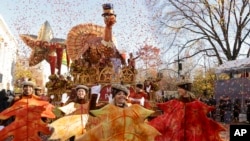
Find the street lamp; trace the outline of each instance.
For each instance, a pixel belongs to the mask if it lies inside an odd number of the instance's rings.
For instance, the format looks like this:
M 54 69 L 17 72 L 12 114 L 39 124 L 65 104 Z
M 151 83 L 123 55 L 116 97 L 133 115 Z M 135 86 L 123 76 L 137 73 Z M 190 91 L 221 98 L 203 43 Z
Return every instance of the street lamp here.
M 178 61 L 177 59 L 178 63 L 178 79 L 180 77 L 180 73 L 182 70 L 182 63 L 180 62 L 181 60 L 179 58 L 179 54 L 178 57 Z
M 206 96 L 208 95 L 207 84 L 207 82 L 206 77 L 207 79 L 206 75 L 207 71 L 206 64 L 206 56 L 205 55 L 207 54 L 204 54 L 203 58 L 204 56 L 204 72 L 205 86 L 205 90 L 203 91 L 203 95 Z
M 184 60 L 180 59 L 179 54 L 180 54 L 179 47 L 178 45 L 178 57 L 176 61 L 177 61 L 178 65 L 178 72 L 177 70 L 178 74 L 178 78 L 180 78 L 182 69 L 182 65 L 181 61 L 182 61 Z

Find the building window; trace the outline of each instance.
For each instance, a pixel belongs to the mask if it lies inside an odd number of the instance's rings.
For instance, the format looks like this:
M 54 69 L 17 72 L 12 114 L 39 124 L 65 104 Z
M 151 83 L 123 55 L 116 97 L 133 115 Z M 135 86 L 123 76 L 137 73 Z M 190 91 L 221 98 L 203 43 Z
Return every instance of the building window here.
M 4 74 L 0 73 L 0 83 L 2 83 L 3 75 Z

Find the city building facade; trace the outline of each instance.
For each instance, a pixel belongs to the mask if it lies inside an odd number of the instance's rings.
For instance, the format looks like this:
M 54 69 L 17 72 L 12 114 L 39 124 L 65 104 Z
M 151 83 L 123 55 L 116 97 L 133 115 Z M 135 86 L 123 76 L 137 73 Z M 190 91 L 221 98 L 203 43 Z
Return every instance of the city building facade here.
M 0 14 L 0 89 L 7 89 L 9 86 L 9 89 L 13 89 L 14 81 L 14 74 L 16 58 L 18 44 L 11 32 L 4 20 L 2 16 Z

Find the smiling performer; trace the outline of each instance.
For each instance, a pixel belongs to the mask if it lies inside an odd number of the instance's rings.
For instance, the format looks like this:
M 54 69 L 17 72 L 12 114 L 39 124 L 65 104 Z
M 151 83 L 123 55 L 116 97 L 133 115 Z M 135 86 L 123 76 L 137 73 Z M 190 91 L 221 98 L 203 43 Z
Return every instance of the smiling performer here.
M 111 87 L 111 91 L 113 99 L 111 103 L 105 106 L 100 109 L 90 111 L 93 115 L 99 118 L 102 122 L 95 127 L 89 130 L 75 141 L 106 141 L 110 140 L 115 141 L 153 141 L 155 136 L 160 134 L 156 129 L 144 122 L 146 118 L 154 112 L 154 111 L 144 108 L 138 104 L 134 104 L 130 105 L 127 102 L 127 98 L 129 94 L 129 91 L 126 86 L 119 84 L 113 84 Z
M 129 94 L 129 90 L 124 86 L 119 84 L 115 84 L 110 87 L 112 88 L 111 91 L 112 97 L 113 99 L 111 103 L 111 104 L 115 104 L 114 105 L 122 108 L 127 107 L 130 105 L 127 103 L 127 99 Z

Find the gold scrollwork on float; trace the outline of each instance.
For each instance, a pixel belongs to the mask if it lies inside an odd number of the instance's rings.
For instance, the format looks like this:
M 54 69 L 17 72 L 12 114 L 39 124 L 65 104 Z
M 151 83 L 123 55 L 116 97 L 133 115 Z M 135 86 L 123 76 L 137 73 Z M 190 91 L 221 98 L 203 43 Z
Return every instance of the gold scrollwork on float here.
M 135 75 L 134 70 L 129 67 L 123 67 L 120 74 L 120 78 L 122 82 L 127 83 L 133 83 L 135 79 Z
M 114 75 L 115 72 L 114 71 L 112 67 L 104 67 L 101 71 L 99 75 L 99 82 L 102 83 L 108 83 L 112 82 Z

